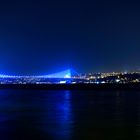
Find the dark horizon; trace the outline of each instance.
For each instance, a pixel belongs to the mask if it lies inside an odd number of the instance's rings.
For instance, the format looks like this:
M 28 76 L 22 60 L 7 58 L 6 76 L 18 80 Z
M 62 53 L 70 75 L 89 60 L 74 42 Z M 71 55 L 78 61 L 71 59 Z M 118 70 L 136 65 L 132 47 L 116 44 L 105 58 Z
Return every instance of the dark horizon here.
M 68 68 L 72 68 L 81 73 L 86 72 L 128 71 L 140 69 L 139 61 L 140 57 L 139 53 L 140 51 L 140 17 L 139 19 L 140 11 L 140 2 L 135 0 L 121 1 L 108 1 L 96 0 L 92 1 L 88 0 L 87 1 L 73 0 L 65 1 L 61 0 L 45 1 L 46 0 L 34 1 L 30 0 L 26 1 L 12 1 L 8 0 L 0 3 L 0 20 L 1 18 L 0 27 L 0 73 L 5 74 L 9 74 L 22 75 L 27 74 L 31 75 L 36 74 L 47 74 L 53 71 L 54 72 L 60 71 Z

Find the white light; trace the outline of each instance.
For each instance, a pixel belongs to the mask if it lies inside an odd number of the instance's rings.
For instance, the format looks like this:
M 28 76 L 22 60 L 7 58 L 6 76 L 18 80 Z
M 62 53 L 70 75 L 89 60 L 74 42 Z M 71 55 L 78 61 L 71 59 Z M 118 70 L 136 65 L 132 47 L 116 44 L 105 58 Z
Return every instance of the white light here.
M 66 74 L 64 78 L 70 78 L 70 75 L 67 74 L 67 76 Z
M 99 84 L 99 82 L 96 82 L 96 84 Z
M 63 84 L 67 83 L 65 82 L 67 81 L 61 81 L 58 83 Z
M 120 80 L 118 79 L 116 79 L 116 82 L 120 82 Z

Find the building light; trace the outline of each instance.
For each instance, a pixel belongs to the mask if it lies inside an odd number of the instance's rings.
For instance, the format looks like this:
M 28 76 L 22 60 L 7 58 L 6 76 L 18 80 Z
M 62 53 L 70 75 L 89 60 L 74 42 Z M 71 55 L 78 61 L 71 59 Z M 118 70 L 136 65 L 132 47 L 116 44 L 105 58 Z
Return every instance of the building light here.
M 58 83 L 62 84 L 66 84 L 66 81 L 61 81 Z
M 117 84 L 119 82 L 121 81 L 118 79 L 116 79 Z

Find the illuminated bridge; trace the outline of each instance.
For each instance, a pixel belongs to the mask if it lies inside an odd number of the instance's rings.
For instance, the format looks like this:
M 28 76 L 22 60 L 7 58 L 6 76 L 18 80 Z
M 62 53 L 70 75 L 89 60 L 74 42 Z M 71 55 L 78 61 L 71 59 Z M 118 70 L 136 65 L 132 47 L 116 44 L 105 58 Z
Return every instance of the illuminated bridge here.
M 44 84 L 59 83 L 63 84 L 64 83 L 71 83 L 73 82 L 74 84 L 75 80 L 81 79 L 79 78 L 74 78 L 76 77 L 72 76 L 72 72 L 71 69 L 68 69 L 60 72 L 47 75 L 20 75 L 19 76 L 15 75 L 2 75 L 1 73 L 0 78 L 0 84 Z
M 27 75 L 18 75 L 20 76 L 14 75 L 4 75 L 0 74 L 0 78 L 25 78 L 30 77 L 34 78 L 32 77 L 37 78 L 71 78 L 71 71 L 72 70 L 68 69 L 67 70 L 56 73 L 51 74 L 47 75 L 37 75 L 39 76 L 35 75 L 29 75 L 31 76 Z

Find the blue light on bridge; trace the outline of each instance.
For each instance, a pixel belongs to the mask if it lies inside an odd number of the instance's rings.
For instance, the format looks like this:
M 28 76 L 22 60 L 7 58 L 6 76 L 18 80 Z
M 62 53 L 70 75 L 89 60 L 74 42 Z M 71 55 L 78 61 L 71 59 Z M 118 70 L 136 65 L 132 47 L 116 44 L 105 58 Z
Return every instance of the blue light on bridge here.
M 44 76 L 47 78 L 71 78 L 71 70 L 69 69 L 67 70 L 56 73 Z
M 39 75 L 41 76 L 37 75 L 36 76 L 34 75 L 35 76 L 31 75 L 30 76 L 28 75 L 16 75 L 18 76 L 12 75 L 6 75 L 0 74 L 0 78 L 26 78 L 24 77 L 29 78 L 29 77 L 38 78 L 71 78 L 71 71 L 72 70 L 68 69 L 67 70 L 56 73 L 51 74 L 47 75 Z

